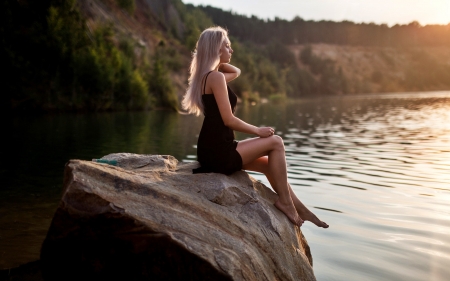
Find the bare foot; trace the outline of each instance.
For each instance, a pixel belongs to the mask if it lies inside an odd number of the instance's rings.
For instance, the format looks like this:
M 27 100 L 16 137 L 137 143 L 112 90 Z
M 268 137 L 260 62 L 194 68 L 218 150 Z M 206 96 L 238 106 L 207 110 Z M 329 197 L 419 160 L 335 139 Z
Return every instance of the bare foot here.
M 275 207 L 276 207 L 286 215 L 293 224 L 299 226 L 299 227 L 303 224 L 303 220 L 302 219 L 297 212 L 293 204 L 283 204 L 279 199 L 274 203 Z
M 305 207 L 307 209 L 305 210 L 301 210 L 297 209 L 297 212 L 302 219 L 305 220 L 309 221 L 315 224 L 316 226 L 324 228 L 328 228 L 329 226 L 328 224 L 322 221 L 313 213 Z
M 324 228 L 328 228 L 329 226 L 328 224 L 322 221 L 313 213 L 300 201 L 296 195 L 292 190 L 291 186 L 289 185 L 290 192 L 295 208 L 296 209 L 298 214 L 302 219 L 306 221 L 306 220 L 311 222 L 315 224 L 316 226 Z

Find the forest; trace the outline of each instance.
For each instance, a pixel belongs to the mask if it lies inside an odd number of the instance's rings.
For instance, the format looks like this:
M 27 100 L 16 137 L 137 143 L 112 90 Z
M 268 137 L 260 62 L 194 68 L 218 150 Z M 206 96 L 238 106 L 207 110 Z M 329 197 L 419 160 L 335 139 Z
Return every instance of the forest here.
M 234 36 L 243 41 L 248 41 L 261 44 L 267 44 L 274 40 L 286 45 L 293 44 L 307 44 L 322 43 L 344 45 L 373 46 L 388 47 L 410 47 L 433 46 L 450 46 L 450 24 L 446 25 L 431 25 L 421 26 L 416 20 L 406 25 L 396 25 L 389 27 L 385 24 L 378 25 L 373 23 L 356 23 L 349 21 L 336 22 L 332 21 L 307 21 L 297 17 L 290 21 L 277 18 L 273 20 L 266 20 L 260 19 L 255 16 L 249 17 L 241 15 L 209 6 L 198 6 L 203 11 L 212 19 L 215 24 L 226 27 L 230 30 Z M 190 5 L 191 9 L 197 8 Z
M 94 28 L 88 25 L 79 8 L 80 3 L 75 0 L 47 0 L 43 1 L 3 1 L 2 14 L 2 45 L 1 52 L 4 84 L 6 88 L 2 95 L 2 106 L 6 108 L 40 110 L 50 111 L 79 110 L 97 111 L 102 110 L 146 109 L 159 107 L 176 109 L 178 101 L 168 74 L 170 68 L 178 67 L 168 58 L 176 51 L 163 47 L 163 41 L 151 51 L 152 55 L 147 54 L 147 50 L 140 50 L 139 56 L 136 48 L 142 49 L 133 38 L 116 32 L 113 23 L 109 22 L 97 24 Z M 116 5 L 131 14 L 136 10 L 134 1 L 116 0 L 118 1 L 105 4 Z
M 89 0 L 51 0 L 33 1 L 2 0 L 0 16 L 2 39 L 0 55 L 4 88 L 1 95 L 2 110 L 69 111 L 143 110 L 162 108 L 180 110 L 179 101 L 187 85 L 187 72 L 190 56 L 201 30 L 215 24 L 228 28 L 234 52 L 232 63 L 242 69 L 242 76 L 231 84 L 243 102 L 259 102 L 262 98 L 275 101 L 308 96 L 350 94 L 365 92 L 433 90 L 450 89 L 450 63 L 430 53 L 430 48 L 441 48 L 447 54 L 450 41 L 450 25 L 421 26 L 418 22 L 390 27 L 371 23 L 358 24 L 352 22 L 306 21 L 298 17 L 290 21 L 280 19 L 268 20 L 244 16 L 208 6 L 185 5 L 181 0 Z M 353 65 L 319 54 L 317 44 L 371 49 L 386 68 L 377 68 L 370 63 L 365 76 L 358 70 L 358 76 L 352 74 Z

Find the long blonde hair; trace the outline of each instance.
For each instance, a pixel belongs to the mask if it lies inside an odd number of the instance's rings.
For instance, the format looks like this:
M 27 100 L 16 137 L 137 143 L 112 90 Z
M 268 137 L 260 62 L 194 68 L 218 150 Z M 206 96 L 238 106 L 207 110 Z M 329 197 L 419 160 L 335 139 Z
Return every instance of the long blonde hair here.
M 196 47 L 193 53 L 189 70 L 190 74 L 188 81 L 188 87 L 182 101 L 182 107 L 190 113 L 198 115 L 204 112 L 204 109 L 202 99 L 202 80 L 205 74 L 217 67 L 220 62 L 220 50 L 224 40 L 228 40 L 228 32 L 221 27 L 217 26 L 215 27 L 210 27 L 202 32 L 196 44 Z

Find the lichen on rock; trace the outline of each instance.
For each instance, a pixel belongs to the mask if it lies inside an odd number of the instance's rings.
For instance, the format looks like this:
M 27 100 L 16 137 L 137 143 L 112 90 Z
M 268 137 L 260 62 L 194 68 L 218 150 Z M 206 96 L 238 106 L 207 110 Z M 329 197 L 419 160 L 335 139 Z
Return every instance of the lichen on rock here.
M 315 280 L 309 247 L 300 229 L 292 224 L 273 204 L 277 196 L 274 192 L 241 170 L 229 176 L 214 173 L 192 174 L 192 169 L 198 166 L 198 162 L 180 163 L 172 156 L 117 153 L 102 157 L 108 160 L 117 160 L 117 166 L 79 160 L 71 160 L 66 164 L 62 198 L 42 247 L 41 263 L 44 280 L 81 280 L 85 279 L 138 280 Z

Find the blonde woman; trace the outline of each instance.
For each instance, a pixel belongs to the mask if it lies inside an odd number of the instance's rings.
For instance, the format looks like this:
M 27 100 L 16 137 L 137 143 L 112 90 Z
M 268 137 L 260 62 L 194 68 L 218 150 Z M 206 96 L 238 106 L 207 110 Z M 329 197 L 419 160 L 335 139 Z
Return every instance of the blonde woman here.
M 298 199 L 287 181 L 287 171 L 284 146 L 282 138 L 274 134 L 274 129 L 270 127 L 256 127 L 241 120 L 234 115 L 237 97 L 229 87 L 227 83 L 237 78 L 241 70 L 229 64 L 233 53 L 227 31 L 220 27 L 211 27 L 202 32 L 196 45 L 190 68 L 189 86 L 183 100 L 183 106 L 188 112 L 198 115 L 202 112 L 205 116 L 197 146 L 197 154 L 201 167 L 194 170 L 194 173 L 209 172 L 215 172 L 229 174 L 242 169 L 260 172 L 266 175 L 272 187 L 279 196 L 274 205 L 288 217 L 290 221 L 296 225 L 301 226 L 306 219 L 320 227 L 327 228 L 327 224 L 319 219 Z M 245 133 L 256 135 L 257 137 L 237 142 L 234 138 L 234 130 Z

